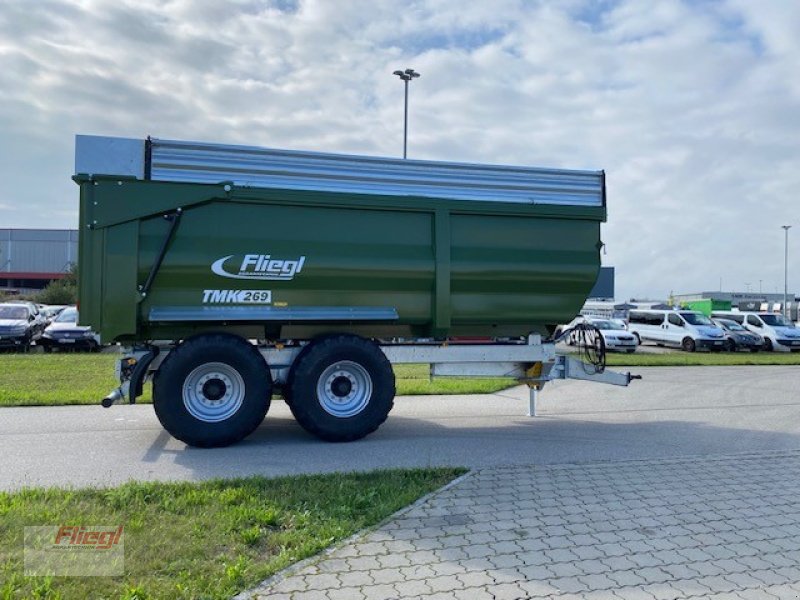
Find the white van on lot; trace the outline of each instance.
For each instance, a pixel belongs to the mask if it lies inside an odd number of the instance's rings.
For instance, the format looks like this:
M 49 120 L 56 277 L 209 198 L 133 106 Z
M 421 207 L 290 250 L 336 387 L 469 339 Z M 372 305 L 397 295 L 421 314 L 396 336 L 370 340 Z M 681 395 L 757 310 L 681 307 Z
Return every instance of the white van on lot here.
M 714 312 L 712 316 L 736 321 L 749 330 L 763 337 L 765 342 L 764 349 L 768 351 L 800 351 L 800 330 L 788 319 L 781 314 L 766 312 L 747 312 L 725 311 L 723 312 Z
M 725 334 L 707 317 L 699 312 L 687 310 L 632 310 L 629 315 L 628 330 L 635 335 L 640 343 L 644 341 L 652 341 L 658 344 L 679 347 L 686 351 L 691 352 L 702 348 L 714 351 L 720 351 L 725 349 Z

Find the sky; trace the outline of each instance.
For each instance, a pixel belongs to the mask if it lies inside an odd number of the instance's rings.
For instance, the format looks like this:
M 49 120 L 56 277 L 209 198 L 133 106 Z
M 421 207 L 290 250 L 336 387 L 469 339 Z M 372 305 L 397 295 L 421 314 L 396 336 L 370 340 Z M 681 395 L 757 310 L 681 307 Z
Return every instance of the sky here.
M 410 84 L 408 158 L 606 170 L 609 220 L 603 225 L 604 265 L 616 267 L 617 299 L 666 296 L 714 289 L 784 291 L 784 225 L 796 226 L 789 233 L 789 289 L 800 293 L 800 3 L 796 0 L 509 0 L 241 0 L 0 0 L 0 227 L 77 228 L 78 187 L 72 182 L 75 134 L 167 138 L 385 156 L 402 155 L 403 83 L 391 72 L 411 67 L 423 75 Z

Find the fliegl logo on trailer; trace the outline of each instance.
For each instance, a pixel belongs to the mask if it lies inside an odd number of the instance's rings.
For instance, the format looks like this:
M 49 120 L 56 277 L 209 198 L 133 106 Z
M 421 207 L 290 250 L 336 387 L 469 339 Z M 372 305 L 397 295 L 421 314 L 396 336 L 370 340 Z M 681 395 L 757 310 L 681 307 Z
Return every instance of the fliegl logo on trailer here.
M 228 255 L 217 260 L 211 265 L 211 269 L 215 274 L 232 279 L 282 281 L 289 281 L 302 271 L 306 257 L 302 256 L 294 260 L 277 259 L 268 254 L 246 254 L 241 261 L 235 260 L 236 255 Z M 238 264 L 238 271 L 234 270 Z

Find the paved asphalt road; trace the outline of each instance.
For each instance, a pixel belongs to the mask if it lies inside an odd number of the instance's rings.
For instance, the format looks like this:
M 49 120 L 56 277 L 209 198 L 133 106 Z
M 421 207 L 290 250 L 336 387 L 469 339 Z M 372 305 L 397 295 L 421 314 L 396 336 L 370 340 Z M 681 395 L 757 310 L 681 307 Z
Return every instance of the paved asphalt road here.
M 348 444 L 327 444 L 309 436 L 295 423 L 284 403 L 275 401 L 264 424 L 244 442 L 230 448 L 207 450 L 189 448 L 163 432 L 150 406 L 0 408 L 0 490 L 26 486 L 111 485 L 133 479 L 164 480 L 192 480 L 254 474 L 270 475 L 432 465 L 462 465 L 472 467 L 565 463 L 800 449 L 800 367 L 692 367 L 637 369 L 645 377 L 627 389 L 572 381 L 549 384 L 540 397 L 540 417 L 526 418 L 528 388 L 518 387 L 491 396 L 399 397 L 387 423 L 368 439 Z

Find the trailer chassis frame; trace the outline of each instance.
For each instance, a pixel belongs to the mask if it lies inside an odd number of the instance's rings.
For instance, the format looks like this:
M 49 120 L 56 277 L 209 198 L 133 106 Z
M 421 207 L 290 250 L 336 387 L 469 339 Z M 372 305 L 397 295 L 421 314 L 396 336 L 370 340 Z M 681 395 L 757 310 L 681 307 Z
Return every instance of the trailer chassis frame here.
M 431 341 L 422 343 L 397 341 L 379 343 L 380 348 L 392 364 L 430 364 L 430 377 L 513 377 L 530 388 L 528 416 L 536 416 L 538 395 L 548 381 L 574 379 L 620 386 L 626 386 L 639 377 L 628 372 L 615 372 L 586 363 L 571 356 L 557 353 L 555 342 L 543 341 L 540 335 L 529 335 L 524 341 L 471 344 L 461 344 Z M 132 405 L 142 392 L 142 382 L 152 378 L 174 345 L 170 341 L 126 348 L 115 371 L 121 385 L 102 400 L 102 405 L 108 407 L 127 399 Z M 285 383 L 292 365 L 307 343 L 291 342 L 259 344 L 258 349 L 266 361 L 274 383 L 280 386 Z

